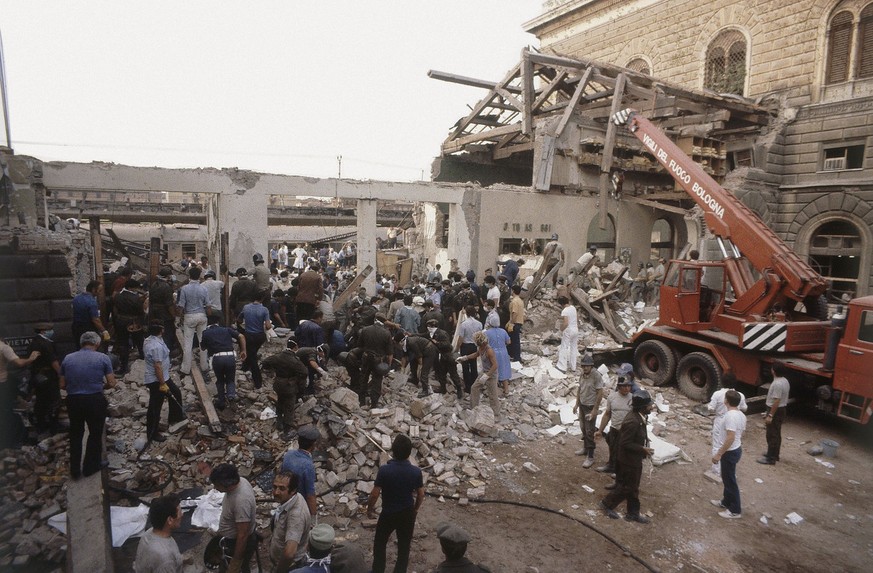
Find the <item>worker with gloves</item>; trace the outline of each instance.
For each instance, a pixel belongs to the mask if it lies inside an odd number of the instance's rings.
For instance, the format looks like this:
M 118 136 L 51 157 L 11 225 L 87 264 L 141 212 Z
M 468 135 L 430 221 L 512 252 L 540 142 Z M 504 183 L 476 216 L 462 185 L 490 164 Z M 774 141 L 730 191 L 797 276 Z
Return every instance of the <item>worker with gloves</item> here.
M 165 399 L 169 399 L 168 425 L 171 433 L 180 429 L 188 422 L 183 409 L 181 391 L 171 378 L 170 373 L 170 352 L 163 339 L 164 327 L 162 321 L 152 321 L 149 326 L 148 331 L 149 336 L 144 340 L 143 349 L 145 362 L 144 377 L 144 383 L 149 390 L 149 401 L 146 416 L 146 436 L 148 441 L 163 442 L 167 438 L 160 433 L 158 429 L 161 411 Z

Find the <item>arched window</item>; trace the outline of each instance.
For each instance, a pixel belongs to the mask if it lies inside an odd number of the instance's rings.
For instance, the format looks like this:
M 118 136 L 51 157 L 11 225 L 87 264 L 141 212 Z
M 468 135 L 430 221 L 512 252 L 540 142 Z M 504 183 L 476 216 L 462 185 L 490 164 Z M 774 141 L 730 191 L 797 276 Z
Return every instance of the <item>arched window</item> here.
M 628 63 L 626 67 L 631 70 L 643 74 L 648 75 L 652 75 L 652 72 L 648 63 L 642 58 L 635 58 Z
M 746 74 L 746 57 L 747 49 L 745 36 L 737 30 L 726 30 L 717 36 L 710 45 L 707 51 L 704 83 L 705 87 L 719 93 L 728 93 L 743 95 L 745 86 Z
M 861 258 L 864 246 L 859 230 L 852 222 L 841 219 L 826 222 L 815 229 L 810 240 L 808 250 L 809 261 L 815 270 L 831 283 L 831 300 L 844 298 L 849 299 L 858 296 L 858 287 Z
M 674 246 L 674 236 L 673 229 L 669 221 L 665 219 L 657 219 L 653 225 L 651 236 L 651 260 L 655 261 L 659 258 L 669 259 L 673 256 Z
M 587 246 L 594 246 L 598 248 L 598 255 L 602 261 L 609 263 L 616 257 L 616 237 L 615 222 L 612 215 L 608 215 L 606 229 L 599 228 L 599 217 L 595 217 L 589 225 L 587 236 Z
M 862 11 L 860 17 L 858 39 L 860 46 L 858 51 L 859 57 L 859 63 L 857 69 L 857 78 L 864 78 L 873 77 L 873 4 L 868 4 Z
M 853 18 L 850 12 L 843 11 L 839 13 L 832 19 L 828 36 L 829 49 L 826 78 L 827 83 L 836 83 L 848 80 L 850 54 L 853 32 Z

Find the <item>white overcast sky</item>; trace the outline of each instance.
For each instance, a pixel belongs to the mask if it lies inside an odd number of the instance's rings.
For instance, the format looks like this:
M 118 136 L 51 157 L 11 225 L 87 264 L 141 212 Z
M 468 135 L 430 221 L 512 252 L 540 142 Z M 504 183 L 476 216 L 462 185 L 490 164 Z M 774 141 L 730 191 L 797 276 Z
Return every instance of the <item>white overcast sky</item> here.
M 520 59 L 521 48 L 538 43 L 522 30 L 522 23 L 540 14 L 542 0 L 266 1 L 0 0 L 0 29 L 3 41 L 13 147 L 16 152 L 45 160 L 106 161 L 133 165 L 175 167 L 236 167 L 267 172 L 324 177 L 337 175 L 337 156 L 341 154 L 343 178 L 406 181 L 429 177 L 430 165 L 450 127 L 486 92 L 480 89 L 428 79 L 428 69 L 497 81 Z

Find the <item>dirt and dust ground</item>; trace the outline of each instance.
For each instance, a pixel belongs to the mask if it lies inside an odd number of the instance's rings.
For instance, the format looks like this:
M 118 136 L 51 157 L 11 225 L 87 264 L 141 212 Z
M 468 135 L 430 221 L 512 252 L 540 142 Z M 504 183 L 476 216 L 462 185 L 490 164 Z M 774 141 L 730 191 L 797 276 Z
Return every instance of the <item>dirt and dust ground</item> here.
M 873 549 L 873 494 L 870 489 L 873 472 L 873 431 L 792 411 L 783 429 L 782 461 L 774 466 L 763 466 L 754 461 L 765 448 L 764 427 L 759 414 L 750 415 L 738 474 L 743 504 L 743 519 L 723 520 L 708 500 L 720 497 L 722 487 L 703 478 L 702 473 L 708 466 L 710 421 L 696 414 L 686 413 L 682 431 L 668 434 L 665 439 L 680 446 L 693 462 L 674 462 L 645 470 L 641 488 L 642 510 L 653 518 L 649 525 L 610 520 L 594 509 L 610 480 L 606 475 L 581 468 L 582 459 L 573 454 L 579 446 L 578 437 L 562 437 L 514 445 L 494 444 L 490 449 L 497 463 L 511 462 L 517 467 L 531 460 L 542 472 L 495 473 L 488 485 L 487 499 L 520 502 L 557 510 L 604 533 L 655 570 L 715 572 L 869 572 Z M 506 504 L 474 503 L 462 507 L 454 501 L 428 497 L 419 516 L 409 571 L 426 572 L 442 559 L 434 527 L 447 518 L 459 523 L 474 535 L 467 556 L 496 572 L 647 571 L 646 567 L 595 531 L 561 515 Z M 841 443 L 836 459 L 817 458 L 834 464 L 830 470 L 805 451 L 827 437 Z M 341 534 L 358 541 L 369 553 L 373 533 L 356 526 Z M 673 388 L 660 389 L 672 405 L 693 405 Z M 798 525 L 786 525 L 784 517 L 794 511 L 805 519 Z M 598 447 L 597 461 L 605 460 L 605 447 Z M 596 490 L 586 493 L 583 484 Z M 768 525 L 759 521 L 767 515 Z

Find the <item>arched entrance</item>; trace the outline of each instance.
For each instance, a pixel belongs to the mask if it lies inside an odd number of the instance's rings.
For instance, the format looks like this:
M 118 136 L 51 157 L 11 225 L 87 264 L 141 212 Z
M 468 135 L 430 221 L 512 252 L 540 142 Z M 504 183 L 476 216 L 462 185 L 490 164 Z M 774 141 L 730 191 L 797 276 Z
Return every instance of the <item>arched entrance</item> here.
M 809 237 L 807 254 L 810 265 L 832 285 L 829 294 L 830 303 L 850 299 L 859 296 L 859 286 L 862 264 L 862 258 L 866 251 L 862 235 L 858 227 L 850 221 L 841 217 L 826 221 L 813 229 Z
M 666 219 L 662 218 L 655 221 L 652 228 L 651 237 L 651 251 L 650 260 L 655 261 L 662 257 L 668 260 L 672 257 L 675 250 L 675 233 L 672 224 Z
M 603 262 L 610 263 L 616 256 L 616 237 L 615 222 L 612 215 L 608 215 L 607 220 L 607 224 L 605 229 L 600 228 L 598 218 L 594 218 L 589 225 L 587 236 L 587 243 L 586 248 L 593 246 L 598 248 L 598 255 Z

